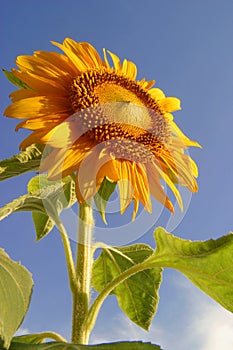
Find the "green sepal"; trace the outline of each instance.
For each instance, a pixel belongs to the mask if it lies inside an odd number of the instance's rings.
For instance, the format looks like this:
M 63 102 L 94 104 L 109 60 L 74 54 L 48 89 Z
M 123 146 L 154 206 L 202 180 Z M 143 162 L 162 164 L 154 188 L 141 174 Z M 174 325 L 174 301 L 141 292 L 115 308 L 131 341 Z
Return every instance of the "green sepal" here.
M 15 76 L 13 72 L 5 70 L 6 69 L 2 69 L 3 72 L 8 80 L 14 85 L 18 88 L 21 89 L 30 89 L 32 90 L 27 84 L 17 77 Z
M 105 213 L 106 207 L 110 197 L 114 191 L 117 183 L 109 180 L 105 177 L 101 184 L 101 185 L 98 192 L 97 193 L 94 197 L 95 204 L 104 223 L 107 224 Z

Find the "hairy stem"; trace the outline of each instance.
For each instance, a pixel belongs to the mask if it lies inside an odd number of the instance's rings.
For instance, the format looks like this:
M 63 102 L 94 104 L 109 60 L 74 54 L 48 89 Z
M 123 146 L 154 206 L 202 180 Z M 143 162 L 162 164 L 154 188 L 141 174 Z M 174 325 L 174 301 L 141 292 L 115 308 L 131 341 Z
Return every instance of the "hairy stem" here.
M 90 332 L 86 330 L 84 326 L 87 316 L 90 297 L 91 283 L 91 278 L 93 259 L 93 250 L 92 243 L 93 227 L 94 223 L 92 207 L 88 204 L 80 204 L 79 211 L 79 227 L 78 240 L 77 251 L 76 272 L 78 287 L 77 293 L 73 294 L 73 310 L 72 333 L 72 342 L 80 344 L 87 344 L 89 339 Z
M 65 228 L 61 221 L 58 218 L 56 221 L 56 224 L 61 236 L 64 248 L 65 253 L 66 261 L 68 272 L 70 287 L 71 291 L 73 294 L 74 295 L 77 293 L 78 289 L 78 285 L 75 268 L 74 262 L 70 245 L 70 242 Z

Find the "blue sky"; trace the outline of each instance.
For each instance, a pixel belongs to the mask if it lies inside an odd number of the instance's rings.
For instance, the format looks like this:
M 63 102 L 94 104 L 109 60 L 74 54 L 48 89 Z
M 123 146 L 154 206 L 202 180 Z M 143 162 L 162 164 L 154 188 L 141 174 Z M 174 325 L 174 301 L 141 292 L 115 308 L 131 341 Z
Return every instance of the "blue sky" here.
M 203 149 L 191 149 L 190 153 L 199 166 L 199 192 L 193 195 L 187 212 L 173 233 L 181 237 L 194 240 L 216 238 L 232 230 L 233 222 L 232 214 L 233 172 L 232 154 L 233 150 L 232 132 L 233 126 L 233 23 L 232 19 L 233 5 L 232 0 L 198 0 L 194 2 L 182 0 L 159 1 L 155 0 L 81 1 L 1 0 L 1 42 L 0 67 L 7 69 L 11 68 L 17 55 L 30 54 L 35 50 L 54 50 L 49 40 L 62 42 L 65 37 L 70 37 L 77 41 L 87 41 L 93 44 L 99 52 L 105 47 L 123 58 L 127 58 L 137 63 L 139 78 L 156 79 L 156 86 L 160 87 L 167 95 L 180 97 L 182 104 L 182 110 L 175 113 L 175 121 L 189 137 L 196 140 L 202 145 Z M 148 334 L 126 320 L 118 308 L 114 297 L 109 298 L 100 314 L 96 328 L 92 336 L 92 342 L 133 338 L 147 340 L 160 344 L 167 350 L 174 350 L 174 341 L 178 350 L 190 349 L 217 350 L 224 344 L 224 349 L 231 349 L 233 345 L 232 329 L 233 325 L 232 315 L 213 302 L 178 273 L 166 270 L 160 293 L 161 298 L 158 312 Z M 64 259 L 60 238 L 56 230 L 36 244 L 32 220 L 29 213 L 13 215 L 1 223 L 0 246 L 4 247 L 13 259 L 21 261 L 32 273 L 35 283 L 31 306 L 22 328 L 31 332 L 54 330 L 69 338 L 71 305 Z M 25 131 L 14 132 L 17 121 L 1 117 L 0 124 L 0 158 L 4 159 L 18 152 L 18 145 L 26 135 Z M 9 180 L 0 184 L 0 206 L 26 192 L 26 185 L 32 174 L 27 174 L 21 177 Z M 145 234 L 137 240 L 153 245 L 152 234 L 152 226 L 162 225 L 166 227 L 169 217 L 168 212 L 163 212 L 160 218 L 151 225 L 146 217 L 142 217 Z M 15 89 L 7 82 L 2 73 L 0 77 L 1 91 L 1 116 L 9 103 L 8 94 Z M 127 217 L 126 213 L 126 218 L 117 216 L 120 227 L 119 235 Z M 130 225 L 130 230 L 136 230 L 137 223 Z M 97 226 L 101 227 L 101 221 L 96 217 Z

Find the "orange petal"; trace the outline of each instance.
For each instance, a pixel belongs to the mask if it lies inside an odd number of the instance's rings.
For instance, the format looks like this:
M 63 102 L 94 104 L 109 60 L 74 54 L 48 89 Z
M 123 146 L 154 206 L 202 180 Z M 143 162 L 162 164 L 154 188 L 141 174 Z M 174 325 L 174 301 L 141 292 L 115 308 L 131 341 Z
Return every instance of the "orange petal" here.
M 132 167 L 134 178 L 134 188 L 135 198 L 140 200 L 147 211 L 151 213 L 152 211 L 152 207 L 150 198 L 149 185 L 147 176 L 144 165 L 142 164 L 137 164 L 133 162 L 133 167 Z
M 43 159 L 40 167 L 40 171 L 43 172 L 48 171 L 48 176 L 50 180 L 56 180 L 62 177 L 64 177 L 72 173 L 78 169 L 79 165 L 82 161 L 88 154 L 88 153 L 91 148 L 90 146 L 88 150 L 88 148 L 84 145 L 88 142 L 83 137 L 83 140 L 79 142 L 78 146 L 67 149 L 64 148 L 60 149 L 55 149 L 50 155 Z
M 120 196 L 120 206 L 121 214 L 123 214 L 131 202 L 133 198 L 134 189 L 134 185 L 132 182 L 132 167 L 131 162 L 124 160 L 122 161 L 118 161 L 119 167 L 119 178 L 118 185 Z
M 146 167 L 147 169 L 147 174 L 149 182 L 149 186 L 150 192 L 156 200 L 166 207 L 173 213 L 174 213 L 174 208 L 171 202 L 167 196 L 164 191 L 164 189 L 160 182 L 160 178 L 158 173 L 156 169 L 153 165 L 153 164 L 148 163 Z

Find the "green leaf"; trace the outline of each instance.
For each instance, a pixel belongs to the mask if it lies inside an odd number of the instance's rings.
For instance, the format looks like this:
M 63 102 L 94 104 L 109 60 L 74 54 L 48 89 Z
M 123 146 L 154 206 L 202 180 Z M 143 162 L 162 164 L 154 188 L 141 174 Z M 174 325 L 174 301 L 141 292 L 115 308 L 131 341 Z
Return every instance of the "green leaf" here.
M 39 145 L 31 145 L 24 151 L 8 159 L 7 159 L 0 161 L 0 181 L 2 181 L 15 176 L 20 175 L 26 172 L 31 171 L 38 170 L 39 168 L 43 150 L 43 146 Z
M 216 240 L 211 239 L 205 242 L 199 241 L 193 242 L 176 237 L 168 233 L 162 228 L 157 228 L 154 234 L 157 245 L 155 253 L 148 259 L 147 264 L 152 267 L 159 266 L 173 268 L 181 272 L 188 278 L 198 287 L 204 292 L 219 303 L 225 308 L 233 313 L 233 234 L 231 233 Z
M 160 346 L 151 344 L 152 343 L 134 342 L 135 341 L 130 342 L 126 341 L 127 342 L 119 342 L 109 343 L 94 345 L 80 345 L 64 343 L 55 343 L 55 342 L 43 344 L 32 344 L 12 343 L 9 350 L 161 350 Z M 0 350 L 3 350 L 3 347 L 0 346 Z
M 120 307 L 132 321 L 144 329 L 148 330 L 157 308 L 158 302 L 158 291 L 161 281 L 161 268 L 156 267 L 152 269 L 148 269 L 137 273 L 118 285 L 113 291 L 117 298 Z M 104 249 L 98 259 L 94 262 L 93 269 L 93 277 L 92 282 L 95 289 L 100 293 L 111 281 L 133 265 L 140 264 L 153 254 L 153 249 L 145 244 L 136 244 L 129 246 L 120 248 L 116 248 L 119 252 L 108 249 Z
M 51 232 L 54 226 L 55 225 L 53 220 L 47 215 L 37 211 L 33 211 L 32 213 L 32 217 L 34 225 L 36 232 L 36 240 L 38 241 L 45 236 L 50 232 Z
M 20 325 L 28 309 L 30 301 L 32 291 L 33 283 L 31 275 L 25 268 L 18 263 L 12 261 L 6 253 L 0 248 L 0 338 L 2 338 L 3 344 L 7 349 L 10 344 L 12 338 L 14 334 Z
M 39 344 L 43 343 L 46 338 L 38 336 L 38 334 L 26 334 L 28 335 L 17 336 L 13 337 L 12 342 L 16 343 L 31 344 Z
M 8 80 L 14 85 L 20 89 L 31 89 L 27 84 L 20 79 L 16 77 L 13 73 L 13 72 L 8 71 L 4 69 L 2 69 L 3 72 Z
M 28 193 L 34 193 L 38 191 L 45 193 L 48 192 L 49 196 L 45 199 L 43 194 L 43 203 L 47 208 L 47 202 L 49 208 L 51 205 L 56 208 L 57 215 L 59 215 L 63 209 L 65 209 L 73 205 L 77 200 L 75 190 L 75 183 L 72 176 L 68 176 L 62 179 L 62 191 L 55 193 L 55 197 L 51 192 L 51 186 L 61 186 L 61 181 L 49 181 L 46 175 L 41 175 L 33 178 L 29 181 L 28 186 Z M 45 210 L 42 214 L 40 211 L 33 211 L 32 216 L 36 232 L 36 239 L 39 240 L 49 233 L 53 228 L 55 224 Z
M 27 344 L 38 344 L 45 343 L 43 342 L 47 339 L 52 339 L 56 341 L 62 342 L 66 342 L 66 340 L 60 335 L 54 332 L 45 332 L 41 333 L 33 334 L 28 334 L 20 336 L 13 337 L 12 342 Z
M 105 224 L 107 224 L 105 213 L 106 207 L 110 197 L 114 191 L 116 186 L 116 182 L 113 182 L 109 180 L 105 177 L 101 184 L 101 185 L 98 192 L 94 197 L 95 204 L 100 215 Z
M 14 200 L 6 205 L 2 208 L 0 208 L 0 221 L 14 212 L 25 211 L 33 211 L 33 217 L 36 233 L 37 240 L 39 240 L 51 231 L 55 223 L 56 219 L 60 214 L 62 210 L 74 204 L 76 200 L 75 189 L 75 184 L 72 176 L 68 176 L 60 181 L 48 181 L 46 175 L 40 175 L 31 179 L 28 185 L 28 189 L 29 193 Z

